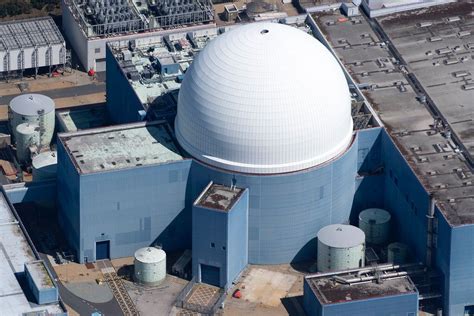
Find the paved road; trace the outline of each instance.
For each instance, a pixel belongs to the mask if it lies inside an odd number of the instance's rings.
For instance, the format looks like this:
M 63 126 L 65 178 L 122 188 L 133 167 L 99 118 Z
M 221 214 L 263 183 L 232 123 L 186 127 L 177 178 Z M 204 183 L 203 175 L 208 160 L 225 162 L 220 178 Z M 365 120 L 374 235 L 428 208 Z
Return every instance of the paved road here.
M 49 268 L 49 269 L 53 276 L 57 281 L 60 296 L 63 302 L 68 305 L 81 315 L 91 315 L 94 311 L 98 311 L 105 315 L 123 315 L 119 305 L 115 299 L 105 303 L 92 303 L 85 300 L 75 295 L 71 292 L 59 281 L 56 273 L 50 264 L 49 260 L 46 254 L 40 252 L 39 254 Z
M 71 97 L 91 94 L 103 92 L 105 95 L 105 82 L 99 82 L 97 83 L 93 83 L 85 85 L 74 87 L 70 87 L 59 89 L 50 90 L 42 91 L 37 91 L 33 93 L 43 94 L 48 96 L 54 99 L 59 98 Z M 0 96 L 0 104 L 8 104 L 14 97 L 19 94 L 14 94 L 12 95 Z

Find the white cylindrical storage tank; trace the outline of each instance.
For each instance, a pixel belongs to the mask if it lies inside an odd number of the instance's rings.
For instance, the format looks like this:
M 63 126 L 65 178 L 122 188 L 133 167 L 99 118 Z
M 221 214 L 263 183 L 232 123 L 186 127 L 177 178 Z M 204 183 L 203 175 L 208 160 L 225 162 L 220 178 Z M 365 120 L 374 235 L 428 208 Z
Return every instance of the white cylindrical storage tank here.
M 387 248 L 387 261 L 391 263 L 397 264 L 401 264 L 406 263 L 408 255 L 409 249 L 407 245 L 403 243 L 398 242 L 394 242 L 394 243 L 389 244 Z
M 147 285 L 157 285 L 163 282 L 166 276 L 166 252 L 160 249 L 153 247 L 146 247 L 140 249 L 135 252 L 134 259 L 134 273 L 135 281 L 142 284 Z
M 388 240 L 389 236 L 391 215 L 388 211 L 382 209 L 376 208 L 372 208 L 362 211 L 359 215 L 359 227 L 365 234 L 367 244 L 381 245 L 385 244 Z
M 36 156 L 32 160 L 32 171 L 33 181 L 38 181 L 56 178 L 57 164 L 57 153 L 54 151 L 49 151 L 47 152 L 43 152 Z
M 352 225 L 334 224 L 323 227 L 317 234 L 318 241 L 317 260 L 318 271 L 323 272 L 344 270 L 354 268 L 363 267 L 365 263 L 365 236 L 362 230 Z
M 32 146 L 39 146 L 39 133 L 40 133 L 38 125 L 33 123 L 21 123 L 16 128 L 16 136 L 17 134 L 16 143 L 16 152 L 18 160 L 22 163 L 27 161 L 31 158 L 30 156 L 30 152 L 29 148 Z
M 23 123 L 30 123 L 37 124 L 40 128 L 40 146 L 49 146 L 52 140 L 55 124 L 55 104 L 53 100 L 46 96 L 38 94 L 23 94 L 12 99 L 9 105 L 9 118 L 10 126 L 15 142 L 17 138 L 16 131 L 17 126 Z

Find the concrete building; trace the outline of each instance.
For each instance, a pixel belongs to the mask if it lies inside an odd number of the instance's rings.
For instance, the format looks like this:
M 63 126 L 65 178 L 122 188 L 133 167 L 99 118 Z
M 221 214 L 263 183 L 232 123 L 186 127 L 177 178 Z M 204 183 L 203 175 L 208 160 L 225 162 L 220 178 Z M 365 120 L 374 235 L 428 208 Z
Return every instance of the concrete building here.
M 211 182 L 193 204 L 192 225 L 192 243 L 193 273 L 197 281 L 225 288 L 229 287 L 247 265 L 248 259 L 248 191 L 240 188 L 217 185 Z
M 163 34 L 167 33 L 166 29 L 214 22 L 214 12 L 210 0 L 191 0 L 185 4 L 180 2 L 169 2 L 167 6 L 164 2 L 152 2 L 132 0 L 109 1 L 97 0 L 80 1 L 72 0 L 63 0 L 61 3 L 63 28 L 82 65 L 86 70 L 105 71 L 105 60 L 106 56 L 105 47 L 107 41 L 116 40 L 132 39 L 150 35 L 150 33 Z
M 55 114 L 59 132 L 75 132 L 81 130 L 93 128 L 110 125 L 110 120 L 107 111 L 106 107 L 102 105 L 96 105 L 92 106 L 83 106 L 76 108 L 70 109 L 72 108 L 57 110 Z
M 83 173 L 101 174 L 105 170 L 107 174 L 127 174 L 138 183 L 145 180 L 136 175 L 136 164 L 171 161 L 179 175 L 170 176 L 169 181 L 177 177 L 180 189 L 172 196 L 163 197 L 173 203 L 173 210 L 165 208 L 162 212 L 175 216 L 182 211 L 183 219 L 191 221 L 191 205 L 184 207 L 184 201 L 194 200 L 211 180 L 220 184 L 231 184 L 233 180 L 238 186 L 249 189 L 249 263 L 279 263 L 303 260 L 314 256 L 311 247 L 315 245 L 317 231 L 326 224 L 348 222 L 355 185 L 357 143 L 352 130 L 351 103 L 346 81 L 338 64 L 316 40 L 295 28 L 273 24 L 256 24 L 240 28 L 244 32 L 258 38 L 263 37 L 268 46 L 274 41 L 265 40 L 265 36 L 282 38 L 288 31 L 297 43 L 287 42 L 288 47 L 304 43 L 308 54 L 320 54 L 321 58 L 305 68 L 295 65 L 287 69 L 288 74 L 272 73 L 278 69 L 270 66 L 282 59 L 269 60 L 265 69 L 256 61 L 249 69 L 263 68 L 273 81 L 280 76 L 282 82 L 296 70 L 301 80 L 298 86 L 287 88 L 293 92 L 280 100 L 281 113 L 274 117 L 284 129 L 277 135 L 270 120 L 259 143 L 268 147 L 268 154 L 262 155 L 252 143 L 250 135 L 264 132 L 250 117 L 222 131 L 222 135 L 210 133 L 206 135 L 193 134 L 191 130 L 200 131 L 203 126 L 215 124 L 219 120 L 209 119 L 190 106 L 191 91 L 195 91 L 203 101 L 196 109 L 200 111 L 216 111 L 219 104 L 212 99 L 213 95 L 227 95 L 229 104 L 237 102 L 228 91 L 196 90 L 200 85 L 196 72 L 202 69 L 204 74 L 213 74 L 205 68 L 209 59 L 219 62 L 214 54 L 242 32 L 227 32 L 212 43 L 220 46 L 210 45 L 198 55 L 197 63 L 192 64 L 180 93 L 176 132 L 179 143 L 193 159 L 183 159 L 173 141 L 174 136 L 169 136 L 160 153 L 146 147 L 142 155 L 133 154 L 143 161 L 120 162 L 127 154 L 117 155 L 116 149 L 105 155 L 95 152 L 100 148 L 108 148 L 117 141 L 116 147 L 140 152 L 132 137 L 105 136 L 94 131 L 61 135 L 58 150 L 59 160 L 67 160 L 68 170 L 59 166 L 59 188 L 60 204 L 64 210 L 61 222 L 66 225 L 80 260 L 96 260 L 94 238 L 111 239 L 111 258 L 130 252 L 129 247 L 140 247 L 153 241 L 170 222 L 161 221 L 159 230 L 150 216 L 154 207 L 150 200 L 143 201 L 147 206 L 143 211 L 144 226 L 136 227 L 142 237 L 133 240 L 125 238 L 130 246 L 120 244 L 110 231 L 78 232 L 76 226 L 86 214 L 95 212 L 85 210 L 86 206 L 102 209 L 103 195 L 87 198 L 87 189 L 78 191 L 77 187 L 92 176 Z M 297 106 L 306 115 L 300 116 L 296 110 L 285 114 L 295 95 L 305 94 L 316 81 L 303 79 L 319 71 L 322 66 L 330 73 L 335 73 L 332 82 L 343 91 L 335 99 L 331 91 L 316 90 L 314 95 Z M 234 118 L 249 116 L 255 100 L 266 102 L 259 115 L 263 119 L 276 104 L 267 97 L 277 91 L 269 92 L 240 107 L 241 113 L 222 113 L 221 118 L 236 122 Z M 325 112 L 335 123 L 322 122 L 314 127 L 310 117 L 317 119 L 319 112 L 311 110 L 315 105 L 312 100 L 321 100 L 319 111 L 326 111 L 323 106 L 331 104 L 334 113 Z M 286 122 L 293 114 L 296 125 L 314 129 L 314 133 L 305 136 Z M 295 214 L 297 230 L 280 226 L 288 214 Z M 135 196 L 122 194 L 123 202 L 118 201 L 108 205 L 115 209 L 136 200 Z M 307 141 L 316 144 L 311 148 L 292 144 L 294 140 L 303 137 L 310 137 Z M 223 76 L 237 72 L 237 60 L 230 58 L 231 63 L 220 66 L 229 70 Z M 150 135 L 151 128 L 141 127 L 141 137 L 152 142 L 158 136 Z M 241 124 L 247 124 L 247 137 L 233 138 Z M 239 89 L 254 89 L 253 84 L 242 77 Z M 182 244 L 173 246 L 191 247 L 190 234 L 188 238 L 181 238 Z M 71 194 L 62 194 L 62 190 L 69 186 L 76 197 L 70 202 Z M 86 154 L 75 145 L 90 142 Z M 233 150 L 218 139 L 234 140 Z M 304 60 L 295 56 L 279 56 L 291 60 Z M 165 172 L 165 166 L 156 166 L 157 173 Z M 333 142 L 319 135 L 324 130 L 324 135 L 331 135 Z M 83 229 L 92 230 L 93 225 L 79 225 Z M 225 82 L 225 77 L 205 80 Z M 249 53 L 257 51 L 259 47 L 249 47 Z M 227 153 L 217 151 L 219 147 L 229 149 Z M 228 53 L 237 57 L 234 47 Z M 165 251 L 169 242 L 162 240 Z M 281 139 L 287 139 L 285 146 L 281 146 Z M 95 182 L 106 178 L 100 174 Z M 124 225 L 129 231 L 131 226 L 124 221 Z M 79 237 L 88 245 L 80 245 Z M 120 230 L 115 223 L 114 234 Z M 108 134 L 115 128 L 103 130 Z M 134 217 L 141 217 L 136 209 Z M 126 140 L 130 141 L 129 145 L 122 144 Z M 156 160 L 147 160 L 153 155 Z M 148 141 L 141 141 L 144 147 Z M 218 154 L 226 154 L 219 159 Z M 263 26 L 272 29 L 259 29 Z M 294 204 L 296 196 L 299 202 Z M 316 197 L 309 192 L 316 192 Z
M 397 1 L 389 0 L 363 0 L 361 4 L 366 11 L 370 17 L 374 17 L 392 14 L 400 12 L 425 8 L 436 6 L 449 3 L 456 2 L 456 0 L 395 0 Z
M 191 225 L 190 213 L 184 211 L 185 207 L 187 178 L 191 161 L 182 158 L 173 142 L 169 127 L 165 122 L 149 123 L 140 123 L 133 125 L 93 129 L 67 134 L 61 134 L 58 144 L 58 202 L 60 206 L 59 221 L 65 232 L 66 237 L 76 253 L 76 257 L 79 262 L 95 261 L 107 257 L 114 258 L 132 255 L 137 249 L 153 244 L 160 244 L 167 250 L 190 248 L 190 229 L 182 229 Z M 111 220 L 95 221 L 97 214 L 101 214 Z M 124 189 L 134 187 L 133 190 Z
M 54 303 L 58 302 L 58 290 L 52 281 L 52 277 L 48 271 L 43 261 L 42 260 L 25 263 L 25 273 L 28 285 L 34 296 L 37 304 L 47 304 Z
M 6 315 L 45 314 L 57 316 L 67 316 L 67 312 L 62 302 L 58 302 L 57 288 L 47 268 L 38 261 L 39 256 L 24 228 L 13 205 L 11 204 L 2 189 L 0 193 L 0 245 L 2 250 L 0 253 L 0 307 L 2 314 Z M 27 286 L 22 287 L 19 281 L 24 279 Z M 48 280 L 45 285 L 44 280 Z
M 237 208 L 224 213 L 193 205 L 211 182 L 226 188 L 238 188 L 248 192 L 248 264 L 285 263 L 316 259 L 316 232 L 328 224 L 357 224 L 359 213 L 367 208 L 383 208 L 391 214 L 391 232 L 385 243 L 400 242 L 409 246 L 408 262 L 422 262 L 424 280 L 400 267 L 390 267 L 400 278 L 377 283 L 381 271 L 365 271 L 368 283 L 345 287 L 350 275 L 339 281 L 332 275 L 305 285 L 305 309 L 317 315 L 330 315 L 350 310 L 366 315 L 367 311 L 399 313 L 415 313 L 421 305 L 430 303 L 440 307 L 448 315 L 461 315 L 474 309 L 473 250 L 473 199 L 472 172 L 466 152 L 436 124 L 409 80 L 418 73 L 404 73 L 402 60 L 392 55 L 396 47 L 389 50 L 367 22 L 359 18 L 348 19 L 336 12 L 308 18 L 306 22 L 319 42 L 295 28 L 276 24 L 251 24 L 225 32 L 209 42 L 188 67 L 181 84 L 176 76 L 169 82 L 180 83 L 176 115 L 172 112 L 159 122 L 129 124 L 60 135 L 58 147 L 58 194 L 60 221 L 80 262 L 131 255 L 140 247 L 161 244 L 165 251 L 193 248 L 193 256 L 201 257 L 203 265 L 224 268 L 228 254 L 221 245 L 230 232 L 219 226 L 214 237 L 194 227 L 210 225 L 209 221 L 233 222 L 230 217 Z M 108 96 L 118 95 L 132 105 L 129 112 L 117 111 L 115 121 L 132 122 L 152 117 L 138 91 L 147 85 L 133 86 L 135 76 L 146 78 L 144 74 L 150 67 L 128 48 L 129 41 L 117 46 L 120 50 L 114 53 L 116 81 L 108 81 L 115 89 L 108 90 Z M 205 267 L 205 281 L 227 287 L 236 274 Z M 369 104 L 369 100 L 378 108 L 388 128 L 379 127 L 380 121 Z M 336 281 L 349 297 L 327 288 Z M 152 76 L 163 85 L 169 86 L 155 71 Z M 329 296 L 323 299 L 314 292 L 319 288 Z M 98 213 L 108 220 L 98 223 L 94 220 Z M 193 234 L 203 235 L 202 246 Z M 372 292 L 356 299 L 366 288 Z M 219 245 L 223 253 L 213 256 Z M 203 273 L 194 265 L 195 276 Z M 156 37 L 150 37 L 150 43 L 159 43 Z M 141 52 L 153 47 L 143 44 Z M 125 59 L 132 60 L 131 66 L 125 66 Z M 240 217 L 234 224 L 243 225 Z M 152 90 L 158 86 L 149 81 Z M 181 41 L 174 39 L 173 47 Z
M 304 307 L 307 315 L 324 316 L 352 315 L 357 316 L 375 315 L 380 316 L 401 315 L 414 316 L 418 314 L 418 306 L 419 294 L 415 285 L 406 272 L 400 272 L 392 267 L 379 267 L 380 271 L 383 271 L 377 282 L 370 282 L 378 277 L 374 275 L 375 269 L 354 269 L 352 273 L 348 272 L 330 273 L 304 277 Z
M 66 63 L 66 46 L 65 41 L 54 21 L 51 17 L 23 20 L 19 20 L 0 23 L 0 77 L 22 76 L 25 70 L 32 69 L 36 75 L 40 68 L 45 68 L 50 72 L 57 66 L 64 66 Z
M 205 47 L 207 43 L 219 34 L 219 30 L 214 27 L 208 27 L 193 31 L 175 31 L 167 35 L 155 35 L 136 39 L 132 42 L 128 40 L 109 42 L 107 46 L 107 69 L 106 78 L 111 84 L 107 85 L 107 106 L 111 119 L 116 123 L 127 123 L 139 121 L 147 118 L 148 120 L 167 119 L 170 123 L 174 120 L 179 89 L 184 75 L 196 55 Z M 170 69 L 161 66 L 160 59 L 164 63 L 167 58 Z M 133 42 L 133 51 L 129 48 Z
M 461 80 L 451 80 L 456 72 L 472 67 L 471 58 L 453 65 L 436 64 L 437 60 L 444 57 L 435 50 L 448 46 L 453 48 L 451 53 L 461 59 L 470 47 L 470 38 L 456 35 L 472 22 L 472 3 L 460 2 L 407 13 L 402 17 L 396 14 L 376 19 L 372 25 L 384 38 L 379 38 L 370 24 L 363 20 L 331 24 L 342 16 L 338 13 L 314 18 L 318 21 L 320 37 L 328 40 L 337 55 L 351 72 L 352 76 L 363 85 L 377 82 L 377 87 L 366 90 L 366 94 L 379 109 L 381 119 L 392 128 L 382 139 L 382 160 L 373 158 L 373 168 L 383 166 L 385 175 L 366 177 L 359 186 L 358 192 L 374 190 L 372 194 L 356 195 L 354 216 L 363 209 L 376 206 L 388 210 L 398 229 L 396 241 L 409 245 L 411 252 L 411 261 L 422 261 L 440 271 L 439 291 L 442 295 L 442 313 L 449 315 L 459 315 L 472 312 L 474 304 L 472 282 L 473 245 L 469 237 L 473 230 L 474 190 L 472 183 L 472 134 L 469 130 L 472 107 L 472 91 L 463 90 Z M 441 37 L 443 44 L 431 41 L 430 37 Z M 392 147 L 386 143 L 392 138 L 398 147 Z M 382 40 L 391 48 L 384 49 Z M 351 44 L 341 46 L 341 40 Z M 415 30 L 419 32 L 417 36 L 411 35 Z M 453 99 L 459 106 L 453 107 Z M 400 83 L 406 88 L 400 90 Z

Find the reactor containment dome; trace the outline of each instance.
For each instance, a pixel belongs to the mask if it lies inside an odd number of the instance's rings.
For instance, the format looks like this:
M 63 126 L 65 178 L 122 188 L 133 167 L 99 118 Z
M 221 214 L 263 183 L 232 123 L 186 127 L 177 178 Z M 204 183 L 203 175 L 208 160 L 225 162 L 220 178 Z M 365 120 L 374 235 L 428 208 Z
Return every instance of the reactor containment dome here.
M 272 174 L 298 171 L 324 163 L 343 153 L 351 143 L 353 129 L 350 94 L 345 76 L 338 62 L 326 47 L 313 37 L 293 27 L 275 23 L 252 23 L 231 30 L 211 41 L 198 56 L 187 71 L 180 90 L 175 131 L 180 145 L 194 158 L 212 166 L 231 171 L 256 174 Z

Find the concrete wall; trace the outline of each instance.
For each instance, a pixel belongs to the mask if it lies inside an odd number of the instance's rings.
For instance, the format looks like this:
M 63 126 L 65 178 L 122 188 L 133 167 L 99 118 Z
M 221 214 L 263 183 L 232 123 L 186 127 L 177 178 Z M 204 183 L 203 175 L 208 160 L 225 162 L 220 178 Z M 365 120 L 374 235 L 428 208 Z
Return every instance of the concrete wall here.
M 85 35 L 79 26 L 76 22 L 71 12 L 66 5 L 63 0 L 61 1 L 62 19 L 62 24 L 63 34 L 65 34 L 74 52 L 77 56 L 83 66 L 87 71 L 91 65 L 89 65 L 87 60 L 88 52 L 88 48 L 87 39 Z
M 144 109 L 140 100 L 130 85 L 129 81 L 125 76 L 109 48 L 107 46 L 107 66 L 106 79 L 107 83 L 106 88 L 106 103 L 110 118 L 111 118 L 114 123 L 126 123 L 141 121 L 140 114 L 137 112 Z
M 197 276 L 198 282 L 201 282 L 201 276 L 200 265 L 204 264 L 220 268 L 220 287 L 225 288 L 231 286 L 233 281 L 237 278 L 248 263 L 248 190 L 245 190 L 234 206 L 228 212 L 222 211 L 218 211 L 195 205 L 193 206 L 192 239 L 193 276 Z
M 316 235 L 320 228 L 333 223 L 348 223 L 354 194 L 357 159 L 357 138 L 348 151 L 337 159 L 322 166 L 299 172 L 276 175 L 257 175 L 230 173 L 193 161 L 190 179 L 190 188 L 194 196 L 198 196 L 210 181 L 230 186 L 234 180 L 236 186 L 249 189 L 249 263 L 258 264 L 273 264 L 316 259 Z
M 27 282 L 29 288 L 32 292 L 37 304 L 46 304 L 58 302 L 59 299 L 57 287 L 53 287 L 39 290 L 32 278 L 27 266 L 25 264 L 25 269 L 24 271 Z

